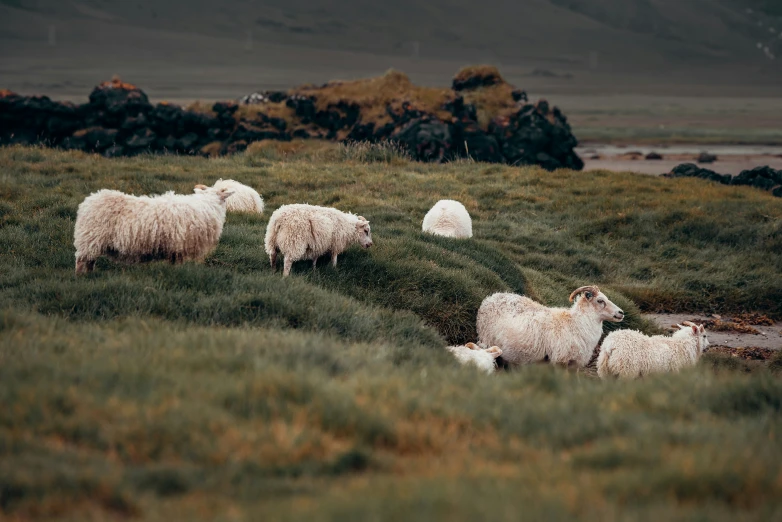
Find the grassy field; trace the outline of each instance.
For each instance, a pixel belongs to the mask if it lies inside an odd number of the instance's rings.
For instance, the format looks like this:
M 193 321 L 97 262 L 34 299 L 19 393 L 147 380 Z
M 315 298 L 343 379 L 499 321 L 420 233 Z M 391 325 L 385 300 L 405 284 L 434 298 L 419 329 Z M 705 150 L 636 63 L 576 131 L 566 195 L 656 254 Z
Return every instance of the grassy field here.
M 475 339 L 475 313 L 483 297 L 499 289 L 525 293 L 549 304 L 563 304 L 574 287 L 594 282 L 629 315 L 623 326 L 654 331 L 640 311 L 760 312 L 782 318 L 782 201 L 752 188 L 722 186 L 694 179 L 668 179 L 603 172 L 586 174 L 463 162 L 431 166 L 365 147 L 270 145 L 228 158 L 143 157 L 117 160 L 34 148 L 0 148 L 0 519 L 110 520 L 130 517 L 146 520 L 509 520 L 528 519 L 637 520 L 768 520 L 782 516 L 782 358 L 764 365 L 711 354 L 692 370 L 633 382 L 600 382 L 586 373 L 536 366 L 487 378 L 452 361 L 442 346 Z M 269 209 L 264 216 L 229 215 L 219 247 L 203 264 L 123 266 L 101 259 L 94 274 L 74 276 L 73 226 L 77 205 L 89 192 L 106 187 L 135 193 L 186 192 L 220 177 L 237 179 L 259 188 Z M 365 215 L 372 224 L 374 248 L 347 250 L 335 271 L 324 259 L 314 273 L 307 261 L 296 265 L 291 278 L 272 273 L 261 245 L 269 212 L 288 201 L 329 205 Z M 463 242 L 425 236 L 419 230 L 424 213 L 439 198 L 461 199 L 473 216 L 475 238 Z

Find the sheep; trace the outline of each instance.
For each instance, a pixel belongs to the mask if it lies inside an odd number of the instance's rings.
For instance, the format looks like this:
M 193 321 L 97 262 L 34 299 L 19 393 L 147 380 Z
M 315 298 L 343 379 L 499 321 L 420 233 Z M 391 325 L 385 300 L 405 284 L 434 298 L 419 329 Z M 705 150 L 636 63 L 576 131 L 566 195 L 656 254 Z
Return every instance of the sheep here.
M 635 378 L 658 372 L 674 372 L 688 366 L 695 365 L 709 344 L 704 326 L 685 321 L 682 325 L 677 325 L 680 329 L 670 337 L 659 335 L 650 337 L 633 330 L 621 330 L 613 332 L 604 339 L 597 362 L 598 376 L 604 379 L 610 376 L 616 376 L 622 378 Z
M 226 213 L 226 199 L 233 193 L 227 189 L 208 188 L 191 195 L 178 195 L 171 192 L 156 196 L 133 196 L 114 190 L 103 189 L 85 198 L 78 208 L 74 234 L 74 240 L 77 274 L 93 271 L 97 257 L 106 256 L 119 261 L 130 263 L 144 262 L 159 259 L 166 259 L 175 264 L 188 260 L 202 260 L 216 247 L 222 232 Z
M 336 267 L 338 256 L 351 244 L 358 243 L 364 248 L 370 248 L 373 244 L 369 222 L 364 217 L 342 212 L 336 209 L 304 204 L 290 204 L 281 206 L 272 215 L 267 226 L 265 238 L 265 251 L 270 257 L 271 268 L 275 269 L 278 249 L 284 257 L 283 277 L 287 277 L 290 273 L 293 262 L 304 259 L 312 260 L 314 270 L 318 258 L 330 251 L 332 265 Z
M 502 355 L 502 351 L 496 346 L 486 349 L 481 348 L 472 342 L 465 345 L 455 346 L 450 346 L 446 348 L 462 365 L 473 365 L 488 374 L 493 374 L 496 370 L 496 359 Z
M 457 201 L 451 200 L 439 200 L 427 213 L 424 218 L 422 226 L 422 231 L 436 235 L 455 238 L 472 238 L 472 225 L 470 216 L 463 204 Z
M 625 313 L 607 298 L 596 286 L 585 286 L 577 289 L 570 295 L 570 301 L 574 303 L 571 308 L 550 308 L 521 295 L 509 293 L 496 293 L 484 299 L 477 314 L 477 330 L 480 343 L 499 346 L 503 353 L 502 360 L 513 366 L 545 361 L 562 365 L 584 367 L 588 364 L 601 337 L 603 321 L 622 322 Z
M 224 188 L 233 191 L 233 195 L 227 202 L 227 211 L 232 212 L 246 212 L 262 214 L 264 209 L 264 202 L 260 194 L 255 190 L 248 186 L 233 180 L 225 180 L 221 179 L 214 183 L 213 188 L 219 189 Z M 205 190 L 208 186 L 201 184 L 195 186 L 195 190 Z

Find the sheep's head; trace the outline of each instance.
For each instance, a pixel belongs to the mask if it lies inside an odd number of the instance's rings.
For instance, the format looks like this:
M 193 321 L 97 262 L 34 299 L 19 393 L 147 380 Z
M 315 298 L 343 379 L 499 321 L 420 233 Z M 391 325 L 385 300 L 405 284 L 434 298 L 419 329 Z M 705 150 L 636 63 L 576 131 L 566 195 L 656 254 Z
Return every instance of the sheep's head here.
M 357 239 L 360 245 L 364 248 L 370 248 L 373 244 L 369 222 L 362 216 L 358 216 L 358 219 L 356 223 L 356 229 Z
M 502 350 L 497 346 L 493 346 L 485 350 L 495 359 L 496 359 L 502 355 Z
M 214 194 L 218 196 L 221 203 L 225 202 L 227 198 L 234 194 L 234 191 L 227 188 L 222 188 L 208 187 L 204 185 L 196 185 L 194 188 L 194 192 L 197 194 Z
M 483 348 L 471 342 L 467 342 L 465 347 L 471 350 L 485 352 L 492 356 L 493 359 L 496 359 L 502 355 L 502 350 L 497 346 L 492 346 L 489 348 Z
M 601 321 L 621 322 L 624 318 L 624 313 L 617 305 L 612 302 L 601 292 L 597 286 L 585 286 L 577 289 L 570 294 L 570 302 L 576 300 L 576 305 L 585 308 L 592 308 L 598 315 Z
M 689 321 L 685 321 L 680 325 L 676 325 L 681 329 L 674 334 L 674 337 L 692 337 L 696 339 L 698 350 L 700 354 L 704 353 L 708 348 L 710 344 L 708 340 L 704 324 L 698 325 Z

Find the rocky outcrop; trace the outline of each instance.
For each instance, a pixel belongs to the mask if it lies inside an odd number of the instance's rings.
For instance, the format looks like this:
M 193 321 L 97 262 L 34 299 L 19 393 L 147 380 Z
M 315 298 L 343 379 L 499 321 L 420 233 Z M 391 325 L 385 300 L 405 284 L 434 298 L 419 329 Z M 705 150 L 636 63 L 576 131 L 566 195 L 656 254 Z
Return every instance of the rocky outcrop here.
M 220 102 L 209 105 L 197 104 L 189 109 L 166 103 L 152 104 L 143 90 L 117 79 L 98 85 L 89 96 L 89 102 L 81 105 L 53 101 L 44 96 L 21 96 L 8 91 L 0 91 L 0 144 L 37 144 L 98 153 L 109 157 L 130 156 L 142 153 L 172 153 L 194 155 L 229 154 L 242 151 L 254 141 L 306 138 L 346 141 L 396 141 L 418 161 L 444 161 L 468 157 L 478 161 L 524 165 L 538 165 L 550 170 L 561 168 L 582 169 L 584 164 L 574 152 L 577 142 L 564 115 L 544 100 L 529 104 L 526 93 L 506 84 L 494 67 L 478 67 L 461 70 L 454 80 L 453 89 L 432 89 L 414 86 L 402 73 L 392 72 L 380 78 L 350 82 L 331 82 L 320 87 L 306 86 L 285 93 L 279 91 L 254 93 L 237 102 Z
M 762 166 L 752 169 L 743 171 L 738 175 L 734 177 L 729 174 L 720 174 L 708 169 L 701 168 L 694 164 L 682 164 L 677 166 L 669 173 L 663 175 L 667 177 L 696 177 L 709 180 L 728 185 L 740 185 L 749 186 L 772 192 L 775 197 L 782 197 L 782 172 L 774 169 L 768 166 Z

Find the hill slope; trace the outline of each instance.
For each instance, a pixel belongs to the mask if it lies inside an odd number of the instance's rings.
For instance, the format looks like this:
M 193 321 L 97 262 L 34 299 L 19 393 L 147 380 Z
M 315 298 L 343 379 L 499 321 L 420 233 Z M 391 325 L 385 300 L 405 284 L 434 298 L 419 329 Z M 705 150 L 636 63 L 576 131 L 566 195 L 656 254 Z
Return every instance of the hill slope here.
M 585 52 L 599 52 L 605 64 L 631 70 L 670 63 L 688 63 L 700 59 L 739 60 L 755 55 L 755 19 L 745 13 L 739 0 L 588 0 L 492 0 L 478 4 L 466 0 L 421 2 L 406 0 L 389 3 L 334 2 L 326 0 L 281 0 L 245 1 L 169 0 L 165 2 L 107 2 L 100 0 L 61 2 L 54 0 L 4 0 L 7 11 L 2 21 L 4 37 L 25 40 L 41 38 L 46 34 L 44 24 L 54 23 L 81 28 L 73 37 L 97 41 L 106 36 L 97 26 L 129 26 L 160 31 L 244 40 L 249 30 L 257 41 L 320 48 L 365 51 L 384 54 L 413 54 L 416 41 L 421 54 L 439 59 L 464 55 L 468 58 L 492 56 L 508 61 L 532 57 L 583 63 Z M 28 15 L 28 24 L 15 23 Z
M 476 309 L 485 295 L 498 290 L 521 292 L 551 304 L 565 304 L 573 287 L 595 282 L 629 314 L 622 326 L 650 330 L 630 298 L 647 309 L 758 310 L 782 316 L 782 202 L 757 189 L 716 185 L 701 180 L 517 168 L 468 162 L 433 165 L 365 154 L 365 149 L 338 148 L 313 150 L 294 142 L 215 160 L 172 156 L 108 160 L 95 155 L 22 147 L 0 148 L 0 499 L 0 520 L 304 520 L 517 521 L 521 513 L 537 520 L 767 520 L 778 519 L 782 506 L 779 433 L 782 428 L 782 358 L 767 364 L 709 355 L 696 368 L 632 382 L 599 381 L 587 374 L 539 364 L 489 377 L 459 366 L 444 350 L 446 343 L 474 339 Z M 203 264 L 123 266 L 101 259 L 94 274 L 74 276 L 73 223 L 79 201 L 99 187 L 138 193 L 184 192 L 218 177 L 232 177 L 259 188 L 268 207 L 264 216 L 229 214 L 218 249 Z M 289 279 L 271 271 L 262 243 L 269 213 L 282 203 L 304 201 L 358 211 L 371 220 L 375 245 L 370 249 L 349 248 L 333 269 L 324 258 L 314 272 L 309 261 L 297 263 Z M 419 232 L 422 216 L 438 198 L 460 198 L 473 215 L 474 239 L 437 238 Z

